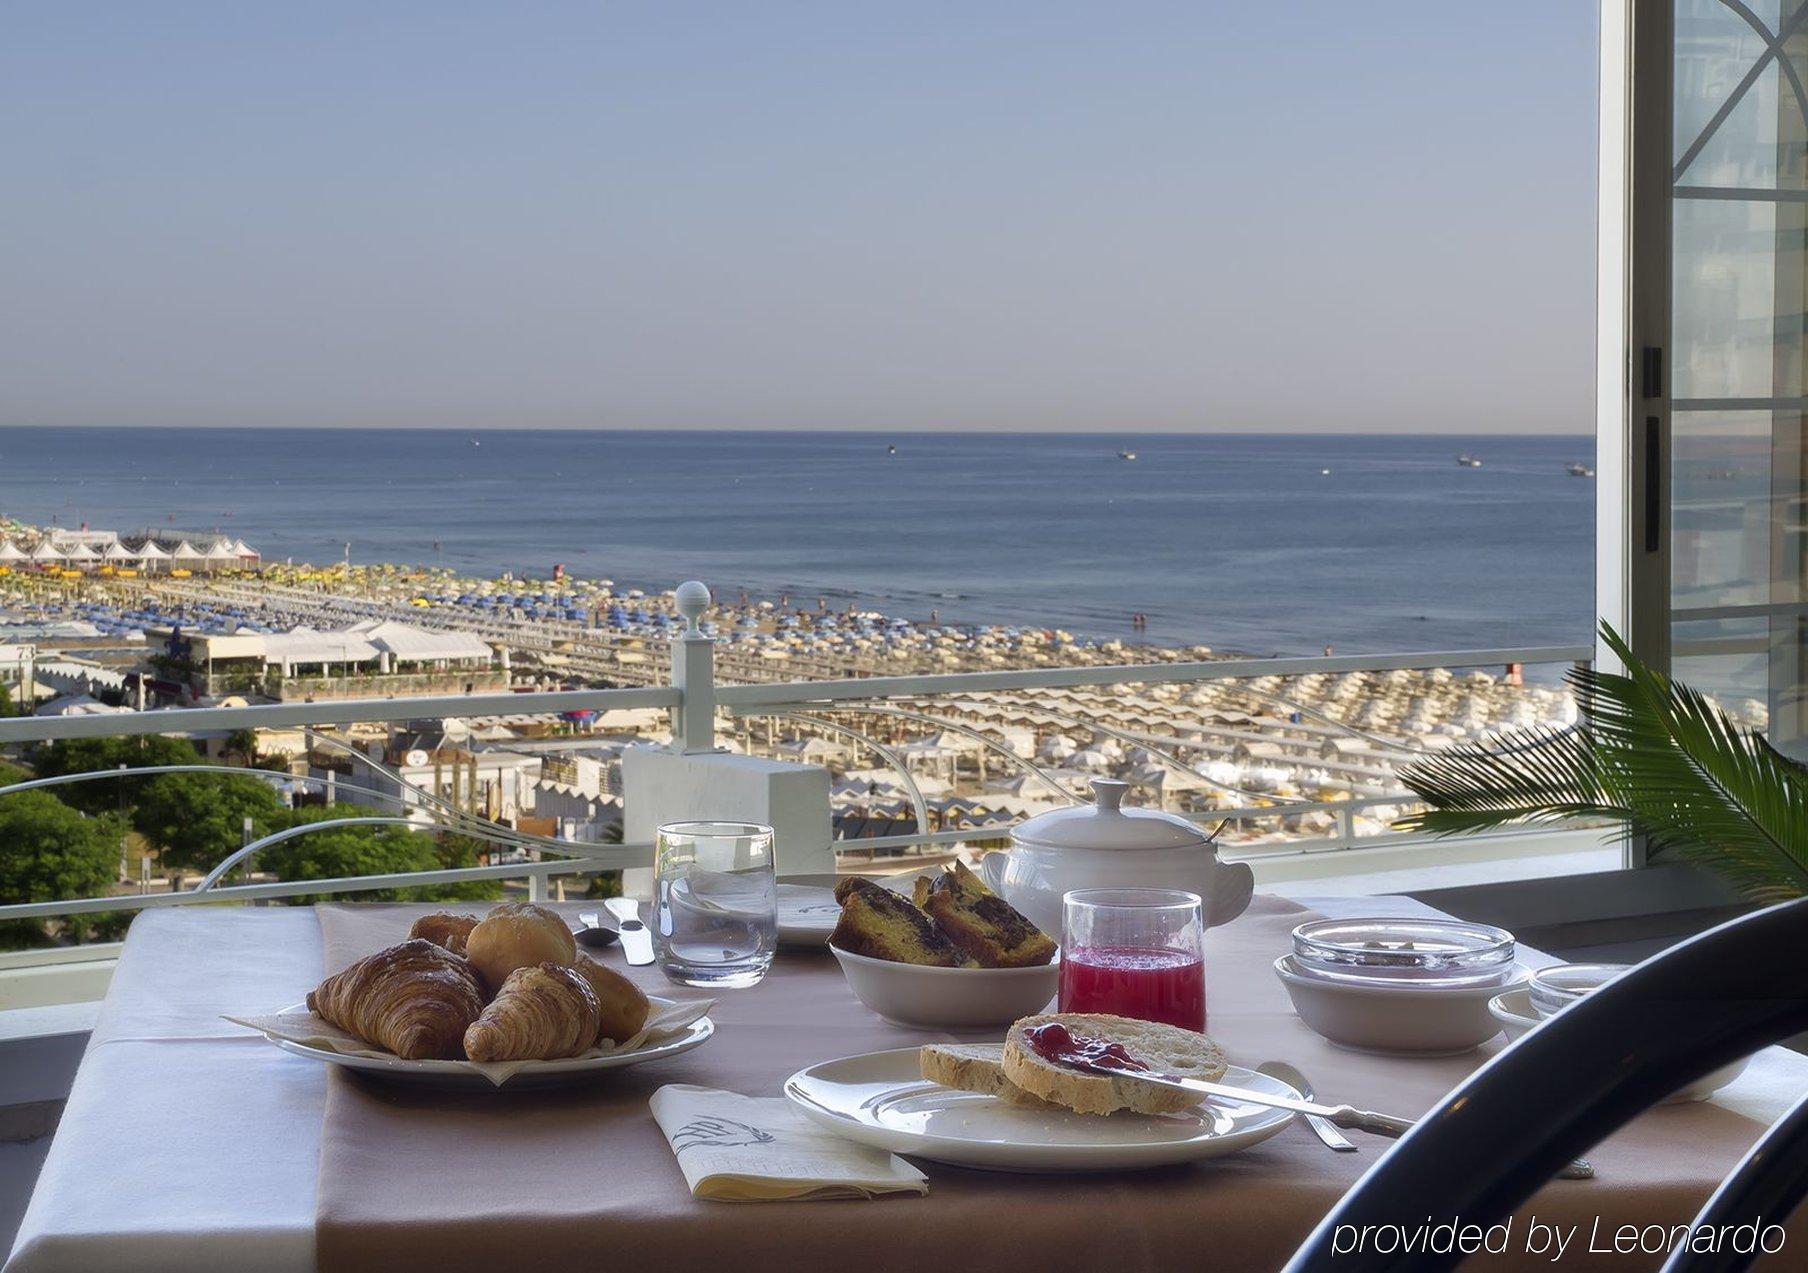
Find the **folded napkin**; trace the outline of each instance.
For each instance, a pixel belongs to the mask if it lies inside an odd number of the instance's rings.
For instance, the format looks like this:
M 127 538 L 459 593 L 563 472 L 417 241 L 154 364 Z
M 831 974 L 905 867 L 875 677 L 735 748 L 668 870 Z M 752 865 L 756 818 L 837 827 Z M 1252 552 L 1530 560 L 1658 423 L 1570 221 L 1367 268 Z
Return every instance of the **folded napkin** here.
M 665 1085 L 650 1100 L 653 1115 L 669 1143 L 694 1197 L 726 1201 L 769 1201 L 875 1197 L 886 1193 L 928 1193 L 925 1175 L 895 1155 L 834 1136 L 811 1125 L 781 1097 L 756 1098 L 692 1085 Z
M 370 1044 L 304 1009 L 247 1017 L 224 1016 L 224 1019 L 260 1032 L 268 1038 L 288 1040 L 308 1047 L 345 1055 L 392 1059 L 394 1054 Z M 650 996 L 650 1014 L 640 1033 L 618 1044 L 608 1041 L 580 1055 L 583 1059 L 636 1050 L 673 1038 L 709 1012 L 715 1000 L 673 1001 Z M 532 1061 L 522 1060 L 482 1063 L 465 1060 L 437 1061 L 415 1063 L 433 1069 L 474 1070 L 500 1086 Z

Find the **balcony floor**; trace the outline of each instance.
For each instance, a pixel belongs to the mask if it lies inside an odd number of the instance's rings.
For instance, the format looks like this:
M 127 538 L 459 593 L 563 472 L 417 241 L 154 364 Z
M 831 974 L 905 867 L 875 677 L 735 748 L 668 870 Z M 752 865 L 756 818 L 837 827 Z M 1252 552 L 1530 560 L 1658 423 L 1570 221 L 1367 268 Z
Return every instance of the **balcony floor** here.
M 0 1252 L 10 1251 L 52 1140 L 52 1136 L 47 1134 L 31 1140 L 0 1143 Z

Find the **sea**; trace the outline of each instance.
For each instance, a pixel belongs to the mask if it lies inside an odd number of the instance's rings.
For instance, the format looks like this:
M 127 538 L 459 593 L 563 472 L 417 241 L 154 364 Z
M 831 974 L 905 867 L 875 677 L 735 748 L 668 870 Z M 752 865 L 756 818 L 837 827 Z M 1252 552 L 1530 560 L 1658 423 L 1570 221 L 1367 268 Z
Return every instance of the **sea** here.
M 423 563 L 475 574 L 546 578 L 553 570 L 655 590 L 700 578 L 724 596 L 867 608 L 915 620 L 1064 629 L 1077 634 L 1267 654 L 1378 653 L 1588 642 L 1591 637 L 1594 481 L 1566 474 L 1567 463 L 1593 464 L 1592 437 L 1259 434 L 491 431 L 72 428 L 0 428 L 0 513 L 34 524 L 136 531 L 151 527 L 230 532 L 274 560 Z

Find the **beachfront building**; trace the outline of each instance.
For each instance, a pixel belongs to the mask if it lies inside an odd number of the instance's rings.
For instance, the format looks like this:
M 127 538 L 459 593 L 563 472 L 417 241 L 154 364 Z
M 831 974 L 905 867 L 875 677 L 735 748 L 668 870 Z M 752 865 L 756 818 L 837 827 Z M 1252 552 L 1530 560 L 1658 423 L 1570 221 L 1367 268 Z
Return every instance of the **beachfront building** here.
M 322 631 L 302 626 L 283 633 L 186 633 L 177 627 L 162 631 L 164 653 L 155 661 L 186 698 L 217 698 L 230 695 L 279 701 L 331 699 L 386 694 L 474 693 L 507 690 L 509 683 L 508 659 L 469 632 L 429 630 L 391 620 L 368 620 L 342 630 Z
M 401 806 L 424 824 L 431 822 L 429 798 L 498 823 L 513 825 L 534 811 L 534 792 L 541 766 L 538 756 L 484 743 L 467 722 L 454 719 L 397 729 L 385 740 L 371 740 L 359 748 L 318 744 L 307 754 L 307 772 L 329 803 L 355 804 L 391 812 Z

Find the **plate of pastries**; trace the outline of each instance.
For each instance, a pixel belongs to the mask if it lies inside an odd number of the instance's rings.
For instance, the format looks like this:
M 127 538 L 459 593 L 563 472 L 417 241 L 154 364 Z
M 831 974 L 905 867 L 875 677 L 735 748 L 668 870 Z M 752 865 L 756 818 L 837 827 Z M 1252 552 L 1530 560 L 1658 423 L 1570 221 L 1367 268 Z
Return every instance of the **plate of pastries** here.
M 322 981 L 301 1004 L 254 1025 L 285 1050 L 362 1071 L 439 1083 L 524 1086 L 579 1080 L 591 1072 L 637 1064 L 699 1047 L 713 1032 L 706 1002 L 679 1002 L 647 995 L 627 978 L 579 951 L 570 928 L 557 913 L 531 903 L 501 903 L 481 917 L 443 912 L 419 917 L 406 940 L 358 960 Z

